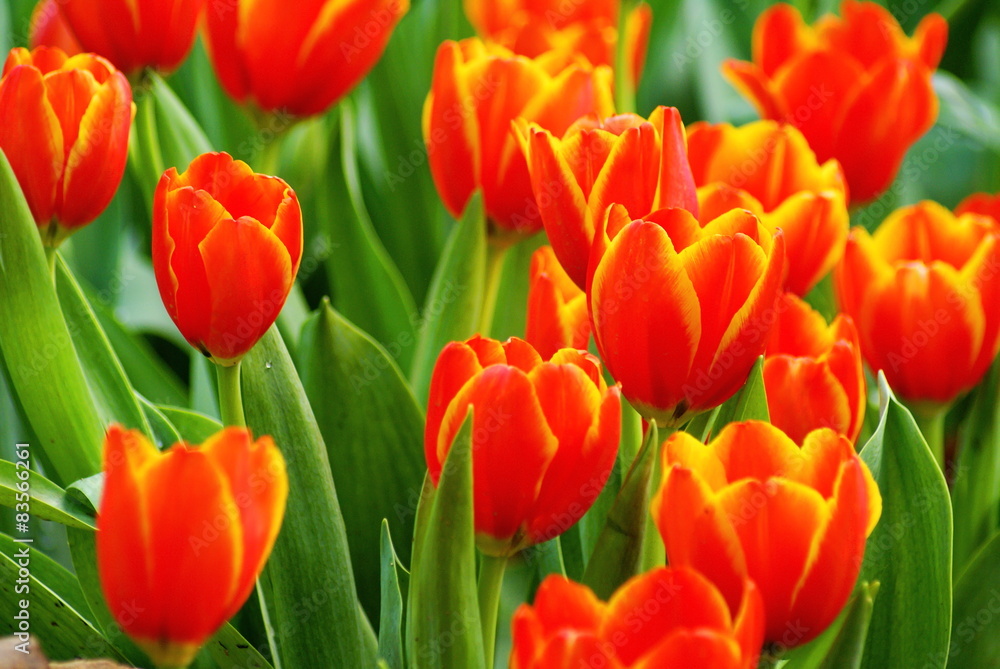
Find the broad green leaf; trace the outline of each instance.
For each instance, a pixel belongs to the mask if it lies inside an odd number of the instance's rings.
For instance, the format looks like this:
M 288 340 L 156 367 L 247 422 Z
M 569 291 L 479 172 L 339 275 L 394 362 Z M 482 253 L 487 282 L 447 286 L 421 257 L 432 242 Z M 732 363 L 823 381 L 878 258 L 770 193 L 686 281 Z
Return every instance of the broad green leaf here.
M 154 442 L 161 450 L 169 447 L 182 440 L 180 433 L 160 410 L 157 406 L 140 396 L 138 398 L 150 426 Z
M 712 429 L 713 434 L 718 434 L 728 423 L 755 420 L 770 422 L 769 414 L 763 380 L 763 356 L 760 356 L 754 364 L 743 388 L 720 407 Z
M 378 658 L 390 669 L 405 669 L 405 660 L 402 637 L 403 603 L 399 579 L 400 563 L 394 548 L 388 522 L 383 519 L 381 527 L 380 546 L 381 586 L 380 619 L 378 641 Z
M 951 505 L 943 476 L 909 412 L 897 401 L 880 372 L 879 385 L 881 402 L 878 428 L 860 453 L 879 487 L 882 500 L 882 516 L 868 540 L 860 579 L 880 582 L 880 593 L 873 610 L 863 664 L 866 668 L 943 666 L 948 653 L 952 606 L 951 588 L 952 526 Z
M 418 318 L 416 305 L 400 273 L 375 232 L 365 206 L 358 175 L 356 142 L 357 131 L 354 111 L 348 101 L 340 104 L 341 124 L 336 145 L 339 150 L 336 163 L 329 167 L 328 188 L 331 208 L 326 217 L 327 233 L 332 242 L 326 265 L 332 284 L 332 298 L 334 306 L 349 319 L 381 343 L 406 367 L 413 353 L 414 337 L 414 324 Z M 413 219 L 396 220 L 397 225 L 417 225 Z
M 35 471 L 30 471 L 27 481 L 30 507 L 28 511 L 33 519 L 50 520 L 71 527 L 94 530 L 95 526 L 93 517 L 85 508 L 67 496 L 65 491 Z M 0 459 L 0 505 L 15 509 L 22 500 L 19 495 L 27 494 L 18 490 L 18 484 L 25 482 L 19 477 L 19 473 L 29 471 L 17 467 L 15 463 Z
M 412 537 L 415 506 L 426 469 L 423 454 L 423 414 L 394 360 L 379 344 L 335 311 L 325 301 L 303 330 L 299 359 L 303 385 L 325 441 L 348 536 L 359 598 L 372 619 L 377 619 L 380 593 L 379 525 L 387 518 L 393 536 Z M 400 556 L 406 563 L 411 559 L 408 542 L 400 547 Z
M 586 566 L 583 582 L 590 587 L 599 598 L 606 600 L 626 581 L 640 572 L 643 559 L 646 530 L 648 522 L 652 477 L 660 446 L 655 425 L 650 425 L 646 438 L 634 461 L 606 518 L 605 523 Z
M 166 82 L 156 73 L 148 73 L 151 86 L 149 93 L 156 102 L 156 118 L 164 169 L 175 167 L 180 171 L 184 171 L 189 163 L 197 156 L 215 150 L 196 120 Z
M 67 660 L 79 657 L 107 657 L 117 660 L 124 659 L 103 636 L 90 620 L 87 604 L 76 578 L 63 567 L 27 543 L 19 543 L 5 535 L 0 535 L 0 578 L 4 584 L 0 589 L 0 602 L 5 613 L 0 624 L 0 635 L 10 635 L 21 631 L 21 621 L 15 618 L 23 610 L 28 617 L 26 623 L 31 635 L 39 641 L 47 656 L 53 660 Z M 30 603 L 26 609 L 20 608 L 20 599 Z
M 120 363 L 107 338 L 75 279 L 60 258 L 56 261 L 56 287 L 64 318 L 72 338 L 72 342 L 104 424 L 116 422 L 130 428 L 139 429 L 151 436 L 151 428 Z
M 272 327 L 242 362 L 244 403 L 248 424 L 256 435 L 270 435 L 285 457 L 289 481 L 289 493 L 284 522 L 267 565 L 259 580 L 266 620 L 270 620 L 269 636 L 279 667 L 356 667 L 373 666 L 376 658 L 364 656 L 361 614 L 358 604 L 344 523 L 324 442 L 295 369 L 276 327 Z M 304 602 L 310 602 L 308 623 L 301 619 Z M 310 631 L 321 630 L 320 641 Z
M 464 340 L 476 333 L 481 316 L 487 252 L 486 223 L 481 194 L 475 194 L 469 202 L 461 220 L 453 230 L 435 272 L 417 328 L 417 344 L 410 375 L 411 384 L 420 404 L 425 404 L 433 368 L 441 349 L 451 341 Z
M 235 627 L 227 623 L 212 637 L 202 650 L 199 657 L 209 655 L 219 669 L 272 669 L 272 665 L 265 659 L 263 655 L 246 640 Z
M 503 275 L 500 283 L 490 336 L 503 341 L 512 336 L 524 338 L 525 330 L 531 259 L 535 250 L 548 242 L 545 233 L 539 233 L 523 240 L 510 249 L 504 262 Z
M 420 501 L 429 504 L 425 528 L 418 527 L 415 542 L 406 619 L 408 656 L 411 669 L 439 669 L 443 667 L 461 667 L 465 669 L 482 669 L 485 665 L 477 591 L 473 509 L 472 452 L 472 414 L 471 409 L 448 452 L 436 492 Z
M 822 634 L 806 644 L 792 650 L 787 656 L 787 662 L 782 669 L 857 669 L 862 661 L 864 646 L 874 600 L 880 584 L 861 582 L 837 618 Z
M 971 410 L 959 428 L 959 449 L 952 494 L 955 525 L 953 573 L 957 576 L 976 552 L 1000 527 L 1000 362 L 996 362 L 975 391 Z
M 193 411 L 176 407 L 160 406 L 160 411 L 171 423 L 185 440 L 191 443 L 198 444 L 202 443 L 222 428 L 221 423 L 215 419 Z
M 61 311 L 40 241 L 38 230 L 7 159 L 4 155 L 0 160 L 0 210 L 3 214 L 0 229 L 0 346 L 11 381 L 27 418 L 40 441 L 38 448 L 45 451 L 45 460 L 52 465 L 48 473 L 54 482 L 63 485 L 94 473 L 100 469 L 100 447 L 104 427 L 74 348 L 71 333 Z
M 948 669 L 997 669 L 1000 665 L 1000 533 L 996 533 L 982 548 L 970 562 L 955 584 L 951 642 L 948 652 Z

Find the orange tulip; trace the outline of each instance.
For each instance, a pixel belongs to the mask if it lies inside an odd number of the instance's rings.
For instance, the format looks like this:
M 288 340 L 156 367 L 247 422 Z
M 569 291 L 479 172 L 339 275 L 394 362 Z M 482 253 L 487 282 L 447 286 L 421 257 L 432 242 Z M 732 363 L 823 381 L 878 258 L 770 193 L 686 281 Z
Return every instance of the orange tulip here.
M 573 50 L 582 54 L 594 65 L 615 66 L 620 2 L 605 0 L 567 3 L 562 0 L 518 0 L 497 2 L 492 0 L 464 0 L 466 14 L 480 35 L 517 53 L 532 58 L 554 48 Z M 627 73 L 634 85 L 639 79 L 644 65 L 653 13 L 647 4 L 641 3 L 631 10 L 626 20 L 626 61 L 630 67 Z
M 248 429 L 228 427 L 208 439 L 199 449 L 181 442 L 162 453 L 139 432 L 114 425 L 108 430 L 104 447 L 105 482 L 97 520 L 96 548 L 101 584 L 109 609 L 121 627 L 159 667 L 187 666 L 209 637 L 239 610 L 252 591 L 279 532 L 289 488 L 283 458 L 269 436 L 253 441 Z
M 470 406 L 474 406 L 472 448 L 475 526 L 478 546 L 486 555 L 509 556 L 526 547 L 552 539 L 576 523 L 592 505 L 610 474 L 617 452 L 620 429 L 619 390 L 604 383 L 598 360 L 584 351 L 562 349 L 545 362 L 527 342 L 513 338 L 504 343 L 476 336 L 464 342 L 451 342 L 440 354 L 431 379 L 425 434 L 425 454 L 432 482 L 437 485 L 446 456 Z
M 956 207 L 955 212 L 957 216 L 968 213 L 977 214 L 983 216 L 990 216 L 1000 224 L 1000 193 L 993 195 L 985 193 L 976 193 L 967 197 Z
M 979 382 L 1000 349 L 1000 224 L 991 217 L 970 213 L 956 216 L 935 202 L 926 201 L 893 212 L 872 236 L 859 227 L 850 233 L 843 261 L 836 272 L 836 289 L 842 309 L 854 319 L 860 335 L 861 350 L 873 372 L 882 369 L 892 389 L 907 400 L 928 404 L 929 411 L 947 404 Z
M 621 383 L 623 394 L 642 416 L 663 426 L 679 426 L 694 414 L 721 404 L 743 385 L 757 357 L 763 353 L 773 318 L 769 318 L 779 291 L 785 252 L 781 232 L 771 235 L 749 211 L 732 210 L 701 227 L 692 214 L 685 209 L 664 209 L 632 222 L 622 206 L 610 207 L 605 226 L 595 237 L 587 295 L 595 339 L 602 358 L 614 378 Z
M 380 59 L 398 22 L 409 10 L 409 0 L 302 0 L 292 3 L 281 0 L 234 0 L 216 5 L 210 2 L 206 9 L 206 42 L 215 71 L 225 91 L 237 102 L 252 105 L 265 111 L 280 111 L 301 117 L 322 113 L 353 89 Z
M 593 68 L 582 58 L 567 51 L 549 51 L 534 59 L 515 55 L 505 48 L 469 38 L 460 42 L 446 41 L 438 49 L 431 90 L 424 108 L 424 134 L 432 176 L 446 206 L 453 216 L 460 216 L 475 189 L 482 189 L 488 219 L 500 230 L 530 234 L 540 229 L 539 204 L 533 194 L 526 162 L 511 129 L 511 122 L 520 117 L 560 135 L 580 116 L 593 112 L 607 115 L 613 112 L 611 70 L 604 66 Z
M 531 260 L 526 324 L 526 340 L 533 345 L 543 358 L 549 358 L 562 348 L 586 349 L 591 333 L 585 293 L 575 285 L 560 265 L 550 246 L 543 246 L 534 252 Z
M 801 443 L 809 432 L 822 427 L 831 428 L 855 442 L 862 427 L 866 404 L 866 386 L 857 331 L 851 317 L 841 314 L 828 326 L 823 317 L 806 303 L 792 294 L 785 294 L 774 310 L 779 314 L 766 348 L 763 377 L 771 423 L 797 443 Z
M 930 79 L 941 58 L 947 39 L 947 23 L 939 14 L 930 14 L 921 21 L 912 39 L 905 35 L 891 12 L 875 3 L 844 0 L 841 7 L 842 18 L 826 15 L 812 27 L 805 25 L 798 10 L 786 4 L 777 4 L 760 15 L 753 32 L 753 63 L 730 60 L 723 65 L 723 73 L 757 108 L 762 117 L 789 122 L 801 130 L 821 162 L 835 157 L 842 165 L 847 178 L 852 203 L 867 202 L 882 193 L 893 181 L 907 149 L 934 124 L 939 106 Z
M 181 65 L 193 46 L 199 16 L 207 0 L 60 0 L 61 11 L 70 29 L 85 50 L 95 52 L 111 61 L 114 65 L 131 76 L 146 67 L 169 73 Z
M 585 286 L 589 258 L 596 228 L 611 203 L 622 204 L 632 216 L 643 216 L 659 208 L 682 207 L 696 213 L 698 208 L 694 181 L 689 167 L 683 123 L 676 109 L 660 106 L 646 120 L 634 114 L 625 114 L 603 119 L 593 114 L 580 118 L 557 140 L 558 134 L 536 124 L 518 123 L 518 130 L 544 226 L 557 257 L 580 288 Z
M 154 195 L 152 256 L 156 279 L 166 310 L 188 343 L 221 365 L 234 365 L 265 333 L 277 317 L 293 285 L 302 255 L 302 217 L 296 193 L 281 179 L 253 173 L 247 164 L 221 152 L 199 155 L 182 175 L 173 167 L 161 177 Z
M 755 669 L 763 639 L 764 613 L 760 593 L 752 582 L 746 580 L 734 617 L 721 594 L 710 581 L 694 570 L 681 567 L 655 569 L 630 579 L 605 603 L 597 599 L 590 589 L 560 576 L 550 576 L 539 586 L 533 605 L 522 604 L 513 615 L 511 669 L 575 669 L 586 667 L 613 669 L 689 669 L 693 667 L 708 669 Z
M 130 87 L 126 78 L 104 59 L 89 53 L 68 57 L 59 48 L 39 47 L 32 51 L 22 48 L 14 48 L 7 58 L 0 81 L 0 146 L 11 165 L 46 244 L 55 247 L 70 234 L 99 216 L 114 196 L 125 170 L 129 132 L 134 111 Z
M 680 431 L 665 442 L 662 452 L 663 480 L 652 504 L 652 514 L 665 544 L 668 562 L 673 566 L 688 566 L 698 570 L 715 583 L 731 607 L 738 606 L 746 578 L 752 579 L 761 590 L 766 612 L 766 641 L 786 647 L 798 646 L 817 636 L 835 619 L 853 590 L 861 566 L 866 540 L 881 515 L 881 497 L 872 476 L 848 439 L 824 428 L 806 436 L 801 448 L 776 427 L 763 422 L 730 423 L 708 446 Z
M 40 46 L 58 47 L 70 56 L 85 52 L 72 32 L 61 10 L 61 3 L 57 0 L 42 0 L 36 4 L 31 16 L 29 32 L 29 43 L 32 48 Z
M 842 171 L 838 163 L 831 159 L 820 166 L 802 133 L 794 127 L 771 121 L 759 121 L 737 128 L 727 124 L 710 125 L 706 123 L 693 124 L 688 131 L 688 153 L 698 193 L 701 219 L 707 221 L 733 208 L 748 209 L 758 216 L 770 231 L 780 228 L 784 231 L 787 250 L 785 289 L 803 296 L 834 267 L 841 256 L 849 227 L 846 188 Z

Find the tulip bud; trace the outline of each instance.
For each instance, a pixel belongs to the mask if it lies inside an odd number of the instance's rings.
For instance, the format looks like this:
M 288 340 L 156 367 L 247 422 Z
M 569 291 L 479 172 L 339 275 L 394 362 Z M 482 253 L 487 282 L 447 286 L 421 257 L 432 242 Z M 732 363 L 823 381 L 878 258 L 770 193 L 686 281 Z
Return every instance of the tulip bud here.
M 1000 224 L 993 218 L 970 213 L 956 216 L 935 202 L 926 201 L 894 211 L 871 236 L 862 227 L 851 230 L 844 257 L 836 273 L 836 292 L 843 311 L 854 319 L 859 332 L 862 353 L 873 371 L 883 371 L 892 389 L 904 398 L 918 404 L 926 404 L 929 412 L 948 404 L 978 383 L 996 356 L 1000 345 Z
M 770 121 L 760 121 L 736 128 L 728 124 L 710 125 L 706 123 L 693 124 L 688 131 L 688 152 L 698 193 L 701 221 L 708 221 L 730 209 L 743 208 L 753 212 L 769 230 L 782 229 L 785 235 L 787 267 L 784 283 L 785 289 L 798 295 L 804 295 L 833 268 L 842 255 L 849 226 L 846 187 L 842 171 L 838 163 L 831 159 L 820 165 L 802 134 L 795 127 Z
M 131 76 L 148 67 L 167 73 L 179 67 L 190 51 L 194 42 L 198 19 L 206 0 L 60 0 L 61 11 L 70 29 L 85 50 L 95 52 L 111 61 L 118 68 Z
M 526 325 L 526 340 L 533 345 L 543 358 L 551 357 L 561 348 L 586 349 L 590 336 L 590 326 L 585 293 L 576 286 L 560 265 L 550 246 L 543 246 L 534 252 L 531 260 Z
M 672 566 L 658 568 L 632 578 L 619 588 L 606 604 L 598 600 L 590 589 L 558 575 L 549 576 L 539 587 L 533 605 L 522 604 L 515 612 L 512 622 L 513 648 L 510 669 L 578 669 L 583 667 L 681 669 L 696 667 L 716 669 L 755 669 L 763 640 L 764 612 L 760 593 L 752 581 L 746 581 L 737 608 L 732 612 L 723 597 L 710 581 L 692 569 Z
M 572 51 L 552 50 L 532 59 L 515 55 L 503 47 L 468 38 L 460 42 L 446 41 L 438 48 L 432 84 L 424 109 L 424 134 L 431 172 L 441 198 L 452 215 L 459 217 L 475 189 L 482 189 L 487 216 L 496 232 L 532 233 L 543 227 L 539 208 L 545 206 L 542 195 L 532 192 L 527 164 L 511 128 L 512 122 L 520 117 L 560 135 L 580 116 L 594 112 L 608 116 L 613 110 L 611 70 L 603 66 L 595 68 Z M 559 184 L 554 182 L 543 197 L 562 198 Z
M 841 313 L 828 327 L 822 316 L 793 294 L 785 294 L 775 308 L 779 315 L 767 345 L 763 370 L 763 377 L 771 423 L 783 431 L 790 438 L 799 443 L 813 430 L 823 427 L 831 428 L 855 442 L 863 424 L 866 404 L 866 386 L 857 331 L 851 318 Z
M 431 381 L 425 433 L 425 454 L 432 482 L 437 486 L 447 454 L 468 412 L 473 406 L 472 449 L 475 529 L 479 548 L 488 555 L 507 557 L 524 548 L 554 538 L 575 524 L 595 501 L 610 474 L 617 452 L 620 430 L 620 404 L 618 387 L 608 387 L 602 378 L 598 360 L 586 352 L 567 349 L 558 352 L 546 363 L 526 341 L 514 338 L 503 343 L 477 336 L 464 342 L 452 342 L 444 348 L 435 366 Z
M 588 280 L 588 306 L 598 350 L 613 377 L 621 383 L 623 394 L 642 416 L 663 426 L 679 426 L 694 414 L 720 405 L 743 385 L 758 356 L 762 355 L 774 318 L 773 309 L 779 290 L 785 254 L 782 233 L 771 235 L 749 211 L 733 209 L 702 227 L 686 209 L 662 209 L 634 222 L 620 204 L 610 207 L 602 229 L 596 234 Z
M 835 157 L 844 168 L 852 204 L 873 200 L 892 183 L 908 148 L 932 126 L 938 113 L 938 102 L 930 81 L 945 49 L 948 27 L 940 14 L 927 14 L 919 24 L 912 38 L 907 37 L 889 10 L 873 2 L 843 1 L 840 17 L 824 16 L 812 26 L 806 26 L 797 8 L 779 3 L 760 14 L 753 32 L 753 62 L 729 60 L 722 66 L 724 76 L 757 107 L 761 117 L 790 123 L 802 131 L 821 163 Z
M 280 111 L 299 117 L 316 115 L 325 111 L 357 85 L 380 59 L 398 22 L 409 10 L 409 0 L 319 0 L 290 3 L 285 0 L 233 0 L 223 3 L 209 3 L 205 13 L 206 43 L 213 66 L 223 88 L 234 100 L 269 112 Z
M 732 608 L 738 606 L 748 577 L 760 588 L 766 612 L 765 641 L 785 647 L 800 646 L 820 634 L 836 617 L 849 598 L 861 568 L 866 540 L 881 515 L 881 497 L 871 474 L 849 440 L 826 428 L 809 433 L 800 447 L 777 428 L 764 422 L 729 423 L 708 446 L 684 432 L 675 433 L 662 445 L 662 482 L 652 504 L 652 513 L 665 545 L 669 565 L 697 569 L 717 586 Z
M 220 365 L 233 365 L 255 345 L 276 319 L 293 285 L 302 255 L 302 216 L 295 192 L 282 179 L 253 173 L 247 164 L 221 152 L 199 155 L 183 174 L 171 167 L 161 178 L 154 194 L 152 256 L 157 284 L 168 314 L 189 343 Z
M 162 454 L 140 432 L 113 425 L 107 432 L 104 449 L 105 482 L 97 519 L 96 549 L 101 584 L 108 606 L 119 626 L 160 666 L 187 666 L 204 643 L 239 610 L 252 591 L 280 529 L 289 488 L 283 457 L 268 436 L 253 442 L 248 429 L 227 427 L 196 448 L 180 442 Z
M 32 51 L 22 48 L 11 49 L 0 79 L 0 145 L 13 169 L 46 245 L 56 247 L 71 233 L 97 218 L 110 203 L 120 183 L 126 165 L 129 132 L 134 111 L 130 87 L 125 77 L 106 60 L 90 53 L 69 57 L 56 47 L 38 47 Z

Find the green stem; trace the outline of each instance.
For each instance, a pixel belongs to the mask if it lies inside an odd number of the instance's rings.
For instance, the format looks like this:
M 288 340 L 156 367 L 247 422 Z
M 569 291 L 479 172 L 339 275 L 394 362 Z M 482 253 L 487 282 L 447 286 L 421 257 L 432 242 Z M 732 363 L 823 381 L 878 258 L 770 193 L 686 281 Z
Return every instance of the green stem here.
M 492 328 L 502 272 L 509 245 L 490 241 L 487 246 L 486 272 L 481 314 L 479 328 L 479 334 L 485 337 L 489 336 Z
M 46 245 L 43 247 L 51 278 L 55 283 L 55 273 L 56 265 L 57 249 L 52 246 Z
M 614 75 L 616 112 L 620 114 L 627 113 L 634 113 L 636 109 L 636 85 L 632 80 L 627 41 L 626 37 L 628 18 L 636 3 L 628 0 L 623 0 L 620 4 L 617 32 L 617 38 L 615 68 Z
M 934 457 L 942 471 L 945 472 L 945 453 L 944 434 L 946 410 L 942 410 L 930 412 L 922 412 L 915 410 L 911 412 Z
M 280 164 L 280 152 L 282 140 L 284 133 L 279 134 L 275 134 L 270 140 L 263 144 L 259 154 L 256 159 L 256 164 L 251 166 L 256 173 L 271 176 L 278 176 L 278 172 Z
M 507 562 L 507 557 L 482 556 L 478 586 L 478 594 L 482 631 L 483 644 L 486 662 L 486 669 L 492 669 L 494 665 L 495 645 L 498 613 L 503 577 Z
M 665 547 L 658 528 L 649 512 L 649 504 L 646 504 L 646 520 L 644 532 L 641 568 L 643 572 L 666 565 Z M 652 472 L 648 496 L 650 500 L 660 484 L 662 470 L 659 449 L 661 445 L 675 430 L 671 428 L 657 428 L 656 423 L 651 423 L 648 429 L 650 430 L 649 437 L 653 447 L 658 451 L 653 454 Z
M 141 174 L 146 190 L 152 193 L 159 178 L 166 169 L 159 140 L 158 129 L 156 119 L 156 102 L 152 87 L 157 84 L 150 82 L 141 98 L 137 99 L 137 110 L 135 122 L 136 140 L 130 148 L 133 160 L 141 167 L 146 167 L 145 174 Z
M 236 364 L 228 367 L 219 365 L 217 369 L 218 373 L 219 401 L 222 421 L 225 426 L 247 427 L 242 402 L 240 379 L 241 361 Z

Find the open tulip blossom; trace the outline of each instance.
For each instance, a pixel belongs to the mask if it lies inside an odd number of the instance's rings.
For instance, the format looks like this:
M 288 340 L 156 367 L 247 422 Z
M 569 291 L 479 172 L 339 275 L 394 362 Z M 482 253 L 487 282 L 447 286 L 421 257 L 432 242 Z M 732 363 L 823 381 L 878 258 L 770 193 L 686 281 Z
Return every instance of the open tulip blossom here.
M 1000 110 L 994 69 L 999 35 L 994 1 L 705 2 L 685 0 L 10 0 L 0 6 L 0 361 L 0 605 L 0 667 L 123 666 L 158 669 L 980 669 L 1000 666 L 1000 207 Z

